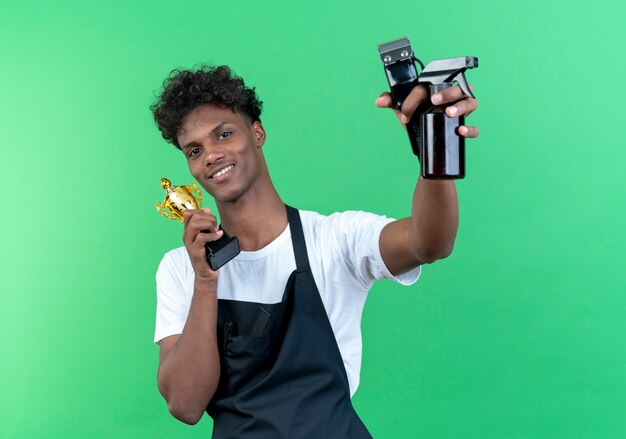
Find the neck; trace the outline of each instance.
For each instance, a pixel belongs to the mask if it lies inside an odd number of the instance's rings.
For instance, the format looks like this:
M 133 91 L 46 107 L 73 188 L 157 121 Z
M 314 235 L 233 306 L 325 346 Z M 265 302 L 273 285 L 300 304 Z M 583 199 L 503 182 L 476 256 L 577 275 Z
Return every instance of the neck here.
M 245 195 L 233 202 L 216 202 L 223 228 L 232 236 L 237 236 L 241 249 L 245 251 L 256 251 L 266 246 L 280 235 L 285 229 L 288 223 L 286 209 L 271 180 L 268 173 L 264 173 Z

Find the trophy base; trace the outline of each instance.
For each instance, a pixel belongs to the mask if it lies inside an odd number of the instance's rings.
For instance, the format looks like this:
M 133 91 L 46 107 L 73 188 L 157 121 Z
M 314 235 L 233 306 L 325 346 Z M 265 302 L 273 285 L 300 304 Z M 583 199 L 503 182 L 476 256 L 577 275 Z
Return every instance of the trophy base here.
M 240 253 L 240 246 L 237 237 L 231 237 L 224 231 L 223 236 L 217 240 L 205 244 L 205 249 L 208 263 L 211 269 L 215 271 L 217 270 L 235 257 Z

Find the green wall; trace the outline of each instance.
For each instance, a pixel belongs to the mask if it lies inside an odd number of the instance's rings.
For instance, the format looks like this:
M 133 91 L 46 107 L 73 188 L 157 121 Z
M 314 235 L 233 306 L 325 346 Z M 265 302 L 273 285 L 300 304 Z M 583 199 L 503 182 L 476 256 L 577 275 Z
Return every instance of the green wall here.
M 408 35 L 421 60 L 470 55 L 479 57 L 481 67 L 468 73 L 481 106 L 467 121 L 482 128 L 480 138 L 468 141 L 467 178 L 459 182 L 461 226 L 453 255 L 424 269 L 420 282 L 407 289 L 386 281 L 373 287 L 363 318 L 364 354 L 361 384 L 353 403 L 376 438 L 626 438 L 626 268 L 623 257 L 626 225 L 626 190 L 623 109 L 625 68 L 624 2 L 459 2 L 354 2 L 48 1 L 3 2 L 0 30 L 0 135 L 3 193 L 0 319 L 0 438 L 207 438 L 211 431 L 208 416 L 193 428 L 172 419 L 156 387 L 157 347 L 152 344 L 155 309 L 155 270 L 164 252 L 181 244 L 181 225 L 161 218 L 151 206 L 164 195 L 158 181 L 163 175 L 180 184 L 191 181 L 182 155 L 160 138 L 147 109 L 169 70 L 205 62 L 230 65 L 254 87 L 266 104 L 262 118 L 269 134 L 265 149 L 274 182 L 286 202 L 325 213 L 356 208 L 397 217 L 407 215 L 418 166 L 404 133 L 389 110 L 375 109 L 374 100 L 387 86 L 375 44 Z

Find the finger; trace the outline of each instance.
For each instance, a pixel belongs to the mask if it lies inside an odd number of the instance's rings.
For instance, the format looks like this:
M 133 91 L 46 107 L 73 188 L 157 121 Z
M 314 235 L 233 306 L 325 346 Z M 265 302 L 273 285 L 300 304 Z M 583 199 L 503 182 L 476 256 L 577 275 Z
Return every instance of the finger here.
M 384 92 L 376 99 L 375 104 L 378 108 L 390 108 L 398 119 L 399 121 L 401 118 L 401 114 L 394 103 L 391 94 L 388 92 Z
M 193 209 L 187 209 L 182 211 L 183 219 L 183 223 L 185 227 L 186 227 L 190 220 L 193 216 L 196 213 L 200 211 Z
M 381 108 L 395 108 L 391 95 L 389 92 L 384 92 L 380 94 L 380 95 L 375 101 L 375 103 L 376 107 Z
M 206 231 L 213 232 L 218 229 L 217 223 L 217 219 L 212 216 L 207 216 L 205 217 L 194 217 L 189 223 L 187 227 L 188 233 L 193 233 L 193 234 Z
M 428 90 L 424 85 L 419 85 L 413 88 L 405 100 L 402 106 L 402 117 L 400 118 L 401 122 L 405 124 L 409 122 L 410 119 L 418 105 L 428 99 Z
M 211 242 L 217 240 L 223 236 L 223 230 L 218 230 L 214 232 L 210 232 L 205 230 L 194 235 L 190 237 L 190 242 L 186 243 L 187 246 L 192 248 L 199 247 L 203 246 L 205 242 Z
M 466 97 L 466 96 L 458 85 L 454 85 L 456 86 L 449 87 L 436 93 L 431 96 L 431 100 L 433 104 L 438 105 L 442 105 L 448 103 L 455 102 Z M 470 86 L 470 91 L 471 89 L 473 93 L 473 87 Z
M 206 214 L 203 212 L 198 211 L 188 222 L 184 229 L 183 236 L 183 240 L 186 244 L 194 241 L 197 235 L 202 232 L 214 232 L 218 229 L 217 225 L 217 221 L 214 216 Z
M 200 220 L 208 219 L 217 220 L 217 218 L 212 214 L 210 209 L 209 208 L 205 208 L 201 210 L 196 210 L 192 212 L 195 212 L 193 216 L 190 220 L 189 222 Z
M 458 117 L 463 115 L 467 116 L 471 114 L 478 106 L 478 100 L 471 98 L 466 98 L 449 107 L 445 109 L 446 114 L 450 117 Z
M 205 232 L 202 232 L 197 235 L 195 241 L 194 239 L 194 244 L 197 245 L 204 245 L 204 243 L 216 241 L 217 240 L 223 236 L 223 230 L 217 230 L 219 231 L 209 233 Z
M 223 232 L 221 230 L 215 233 L 201 233 L 197 235 L 194 241 L 187 246 L 189 254 L 194 257 L 198 259 L 202 259 L 206 257 L 205 244 L 211 242 L 215 241 L 223 236 Z
M 459 135 L 466 138 L 475 138 L 479 136 L 479 128 L 475 126 L 466 126 L 464 125 L 459 127 L 458 132 Z

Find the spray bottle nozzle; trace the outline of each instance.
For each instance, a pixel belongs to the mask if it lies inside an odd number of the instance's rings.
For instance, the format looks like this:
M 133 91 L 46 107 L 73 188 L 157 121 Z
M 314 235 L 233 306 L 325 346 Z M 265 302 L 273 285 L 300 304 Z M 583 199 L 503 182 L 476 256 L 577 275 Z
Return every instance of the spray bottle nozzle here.
M 474 57 L 460 57 L 437 60 L 430 62 L 423 70 L 419 77 L 419 83 L 435 85 L 457 81 L 464 94 L 470 97 L 475 98 L 467 83 L 464 73 L 467 69 L 478 67 L 478 58 Z

